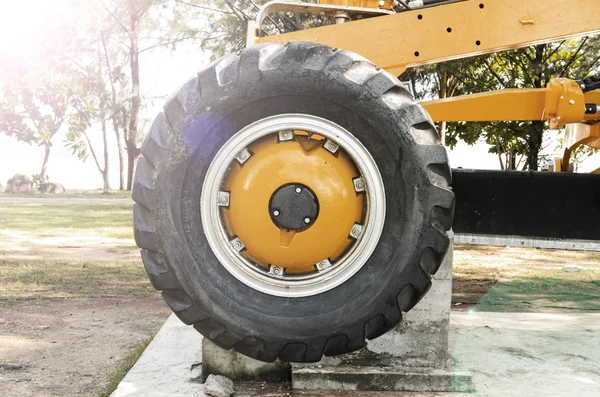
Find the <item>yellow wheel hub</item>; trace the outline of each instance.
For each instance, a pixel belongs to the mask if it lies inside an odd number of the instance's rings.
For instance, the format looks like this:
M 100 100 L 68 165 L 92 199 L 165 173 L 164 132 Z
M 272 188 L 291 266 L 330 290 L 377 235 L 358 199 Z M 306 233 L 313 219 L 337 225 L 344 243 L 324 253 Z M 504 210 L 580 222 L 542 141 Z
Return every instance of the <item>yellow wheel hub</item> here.
M 354 181 L 360 174 L 351 158 L 341 149 L 318 135 L 311 135 L 302 131 L 288 131 L 290 139 L 281 142 L 276 133 L 265 137 L 248 146 L 244 162 L 234 161 L 221 189 L 229 193 L 229 206 L 221 208 L 223 222 L 231 240 L 237 238 L 246 246 L 242 254 L 251 261 L 268 270 L 271 265 L 283 268 L 286 274 L 304 274 L 314 272 L 316 265 L 326 260 L 334 262 L 345 254 L 356 240 L 350 236 L 355 224 L 361 224 L 364 216 L 365 200 L 364 194 L 357 193 Z M 306 219 L 307 227 L 292 231 L 277 225 L 270 203 L 276 191 L 285 185 L 303 185 L 312 191 L 318 202 L 318 214 L 315 219 Z

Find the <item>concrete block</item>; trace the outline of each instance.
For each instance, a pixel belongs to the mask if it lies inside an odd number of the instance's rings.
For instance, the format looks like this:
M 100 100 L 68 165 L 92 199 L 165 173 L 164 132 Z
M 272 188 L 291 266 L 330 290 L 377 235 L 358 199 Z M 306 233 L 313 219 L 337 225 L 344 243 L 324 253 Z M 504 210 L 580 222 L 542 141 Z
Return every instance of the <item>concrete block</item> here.
M 330 390 L 353 391 L 399 391 L 422 392 L 474 392 L 470 374 L 466 373 L 452 372 L 428 368 L 417 368 L 405 369 L 394 367 L 346 367 L 308 368 L 293 370 L 293 388 L 299 390 Z
M 292 387 L 299 389 L 307 389 L 360 390 L 432 392 L 449 391 L 472 391 L 471 378 L 469 374 L 460 372 L 449 372 L 449 331 L 452 283 L 453 233 L 449 232 L 451 244 L 445 259 L 432 280 L 432 287 L 426 296 L 408 313 L 404 313 L 402 322 L 396 328 L 374 340 L 368 341 L 366 347 L 356 352 L 338 357 L 327 357 L 316 364 L 293 364 L 292 369 Z
M 193 376 L 193 368 L 198 368 L 198 364 L 202 362 L 201 343 L 203 337 L 191 327 L 184 325 L 173 313 L 160 330 L 137 362 L 120 383 L 110 397 L 168 397 L 175 396 L 204 397 L 203 388 Z
M 278 360 L 272 363 L 266 363 L 248 357 L 238 353 L 234 350 L 224 350 L 218 347 L 208 339 L 204 338 L 202 342 L 202 356 L 203 358 L 202 373 L 204 380 L 210 375 L 221 375 L 236 381 L 288 381 L 290 378 L 290 364 L 282 362 Z

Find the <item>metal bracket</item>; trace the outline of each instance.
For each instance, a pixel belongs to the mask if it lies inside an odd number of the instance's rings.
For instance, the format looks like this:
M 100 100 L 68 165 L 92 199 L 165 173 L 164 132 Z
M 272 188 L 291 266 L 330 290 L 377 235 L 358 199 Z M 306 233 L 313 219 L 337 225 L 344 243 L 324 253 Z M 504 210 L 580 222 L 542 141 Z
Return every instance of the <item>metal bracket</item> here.
M 382 9 L 357 7 L 341 6 L 294 1 L 279 1 L 275 0 L 267 3 L 260 8 L 255 21 L 248 24 L 248 29 L 247 46 L 251 46 L 255 44 L 255 40 L 260 37 L 261 27 L 265 19 L 271 14 L 278 12 L 294 12 L 310 14 L 334 16 L 339 13 L 344 13 L 353 16 L 378 16 L 395 14 L 395 11 Z

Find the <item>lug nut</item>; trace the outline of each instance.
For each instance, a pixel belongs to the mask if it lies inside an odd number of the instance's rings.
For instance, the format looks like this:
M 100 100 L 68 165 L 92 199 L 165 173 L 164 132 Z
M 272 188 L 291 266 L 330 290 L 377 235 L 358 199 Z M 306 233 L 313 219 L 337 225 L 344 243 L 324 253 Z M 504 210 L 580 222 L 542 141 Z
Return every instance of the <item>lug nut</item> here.
M 311 218 L 305 218 L 304 221 L 306 224 L 309 224 L 311 220 L 309 219 Z
M 273 214 L 275 217 L 279 216 L 280 212 L 277 210 L 276 209 L 273 213 Z
M 302 189 L 300 188 L 296 188 L 295 191 L 298 195 L 299 194 L 302 192 Z

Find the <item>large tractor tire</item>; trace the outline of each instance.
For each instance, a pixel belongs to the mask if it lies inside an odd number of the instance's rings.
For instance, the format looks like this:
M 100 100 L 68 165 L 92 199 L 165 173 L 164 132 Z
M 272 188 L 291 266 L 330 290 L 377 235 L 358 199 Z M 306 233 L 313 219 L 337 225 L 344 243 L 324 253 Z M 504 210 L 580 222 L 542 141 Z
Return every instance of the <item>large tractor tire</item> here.
M 426 293 L 450 243 L 446 233 L 451 228 L 455 196 L 450 189 L 451 172 L 430 117 L 396 78 L 356 54 L 313 43 L 274 44 L 252 47 L 212 63 L 175 93 L 155 120 L 138 161 L 133 192 L 135 237 L 151 282 L 179 318 L 219 346 L 263 361 L 316 362 L 323 357 L 355 351 L 395 326 Z

